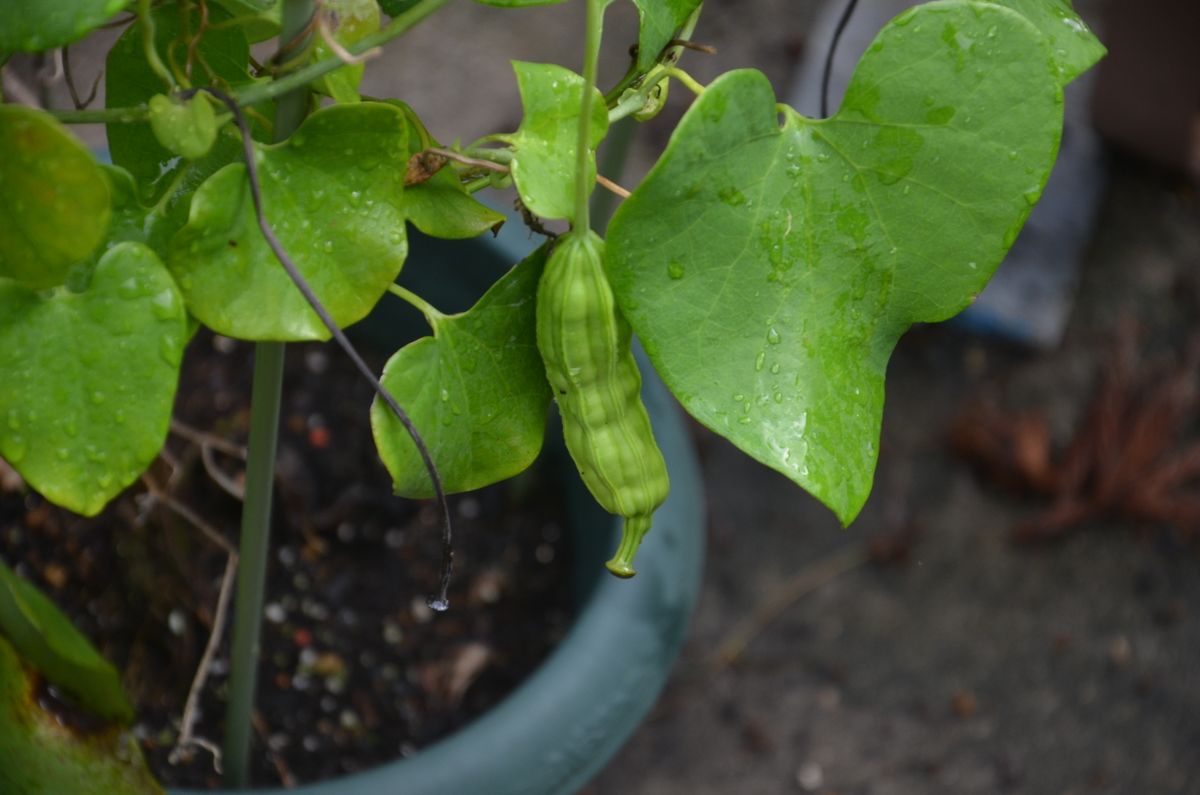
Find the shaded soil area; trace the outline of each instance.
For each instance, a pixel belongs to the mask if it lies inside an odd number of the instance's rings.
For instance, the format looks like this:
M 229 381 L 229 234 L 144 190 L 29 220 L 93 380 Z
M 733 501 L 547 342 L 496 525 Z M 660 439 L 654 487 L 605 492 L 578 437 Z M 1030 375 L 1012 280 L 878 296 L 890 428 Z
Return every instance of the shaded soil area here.
M 437 586 L 441 549 L 439 516 L 432 503 L 396 499 L 374 448 L 366 416 L 373 393 L 332 345 L 289 345 L 256 719 L 255 784 L 266 785 L 321 779 L 413 753 L 494 705 L 539 664 L 569 626 L 568 550 L 557 493 L 538 468 L 500 487 L 452 498 L 456 555 L 450 612 L 436 615 L 424 602 Z M 227 557 L 178 511 L 136 487 L 91 521 L 58 509 L 19 489 L 0 493 L 0 554 L 43 588 L 119 668 L 139 711 L 136 729 L 155 774 L 171 785 L 200 787 L 218 784 L 210 753 L 198 749 L 189 762 L 169 763 L 187 694 L 210 629 Z M 247 436 L 252 346 L 204 333 L 190 344 L 175 413 L 188 426 L 240 446 Z M 185 427 L 169 438 L 166 454 L 149 473 L 156 485 L 227 538 L 236 539 L 241 503 L 218 484 L 237 490 L 243 465 L 236 455 L 209 450 Z M 196 735 L 220 743 L 229 682 L 228 630 L 200 704 Z M 379 372 L 382 359 L 368 362 Z
M 1158 519 L 1121 499 L 1070 524 L 1047 522 L 1059 496 L 974 468 L 951 448 L 953 420 L 985 399 L 1004 412 L 1040 417 L 1049 436 L 1054 482 L 1113 376 L 1115 351 L 1133 349 L 1138 401 L 1179 390 L 1181 363 L 1200 322 L 1200 200 L 1194 188 L 1118 158 L 1065 342 L 1055 351 L 1036 353 L 970 335 L 953 325 L 915 330 L 903 339 L 890 366 L 880 463 L 873 497 L 849 530 L 782 476 L 761 467 L 724 442 L 698 430 L 709 493 L 709 567 L 689 646 L 653 715 L 586 791 L 586 795 L 745 795 L 812 792 L 827 795 L 1200 794 L 1200 528 Z M 1200 435 L 1194 399 L 1200 380 L 1193 361 L 1181 378 L 1193 408 L 1172 423 L 1162 456 L 1193 450 Z M 777 606 L 778 618 L 749 639 L 737 637 L 743 621 Z M 1118 413 L 1103 440 L 1147 439 Z M 1130 449 L 1124 443 L 1102 448 L 1088 460 L 1111 465 Z M 1145 504 L 1138 473 L 1157 471 L 1149 465 L 1125 481 L 1126 494 Z M 1019 541 L 1030 526 L 1050 528 L 1050 540 Z M 1098 476 L 1091 474 L 1078 491 L 1091 500 Z M 1194 478 L 1176 492 L 1194 499 L 1200 487 Z M 871 540 L 887 565 L 865 562 Z M 1169 401 L 1146 417 L 1163 421 Z

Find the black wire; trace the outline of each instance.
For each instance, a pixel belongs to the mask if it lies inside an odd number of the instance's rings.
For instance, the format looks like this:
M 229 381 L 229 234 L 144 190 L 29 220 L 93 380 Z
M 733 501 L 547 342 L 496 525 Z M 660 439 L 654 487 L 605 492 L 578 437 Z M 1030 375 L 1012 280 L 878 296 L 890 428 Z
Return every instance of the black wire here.
M 435 610 L 444 611 L 449 607 L 448 590 L 453 568 L 452 532 L 450 514 L 443 484 L 425 442 L 406 413 L 387 389 L 383 386 L 327 311 L 281 245 L 264 215 L 251 135 L 240 107 L 233 98 L 221 91 L 210 87 L 203 87 L 182 92 L 181 96 L 187 99 L 203 89 L 229 107 L 241 134 L 248 180 L 258 226 L 269 246 L 297 288 L 343 350 L 399 420 L 415 444 L 432 481 L 443 519 L 443 556 L 438 595 L 427 599 L 427 604 Z
M 827 52 L 822 75 L 820 106 L 820 117 L 825 118 L 829 117 L 828 102 L 828 95 L 833 61 L 838 43 L 859 0 L 848 0 L 836 27 Z

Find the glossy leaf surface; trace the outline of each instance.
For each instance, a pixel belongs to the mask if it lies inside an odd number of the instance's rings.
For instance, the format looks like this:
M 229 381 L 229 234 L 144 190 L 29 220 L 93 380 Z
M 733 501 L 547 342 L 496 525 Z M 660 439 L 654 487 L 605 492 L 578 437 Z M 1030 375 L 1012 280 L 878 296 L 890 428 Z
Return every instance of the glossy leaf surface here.
M 582 77 L 567 69 L 556 65 L 513 62 L 525 114 L 518 131 L 507 138 L 513 147 L 512 177 L 522 201 L 535 214 L 547 219 L 563 219 L 572 215 L 574 203 L 575 163 L 578 146 L 578 127 L 584 84 Z M 593 89 L 588 180 L 595 182 L 595 149 L 606 133 L 608 124 L 607 110 L 602 95 Z
M 1065 85 L 1096 63 L 1107 51 L 1079 16 L 1073 10 L 1071 0 L 991 0 L 997 4 L 1011 8 L 1026 17 L 1043 35 L 1059 72 L 1061 83 Z
M 536 344 L 535 315 L 537 285 L 546 259 L 544 245 L 503 276 L 471 309 L 461 314 L 431 319 L 435 336 L 422 338 L 402 348 L 388 361 L 381 379 L 413 421 L 429 449 L 448 493 L 480 488 L 520 473 L 534 461 L 542 446 L 550 392 Z M 410 497 L 432 497 L 432 485 L 413 441 L 385 404 L 377 399 L 371 407 L 371 420 L 378 449 L 400 495 Z
M 128 4 L 128 0 L 6 0 L 3 7 L 3 22 L 0 26 L 0 52 L 41 51 L 61 46 L 81 38 L 111 18 Z
M 58 715 L 50 713 L 39 698 L 37 677 L 21 660 L 12 645 L 0 635 L 0 792 L 11 795 L 162 795 L 162 790 L 147 769 L 138 742 L 131 732 L 115 725 L 96 731 L 83 732 L 65 725 Z
M 49 294 L 24 288 L 15 282 L 0 280 L 0 385 L 0 455 L 49 500 L 84 515 L 95 515 L 117 494 L 134 481 L 159 452 L 167 432 L 185 339 L 185 310 L 177 288 L 158 258 L 146 246 L 125 242 L 103 254 L 83 294 L 61 288 Z
M 104 174 L 87 149 L 50 116 L 39 110 L 5 103 L 0 106 L 0 192 L 0 277 L 11 277 L 37 289 L 63 284 L 73 263 L 89 255 L 102 242 L 110 220 L 110 189 Z
M 849 522 L 858 513 L 869 491 L 876 459 L 887 360 L 898 338 L 912 323 L 947 319 L 973 301 L 1011 244 L 1046 182 L 1061 135 L 1062 99 L 1058 76 L 1042 36 L 1017 13 L 992 5 L 954 0 L 917 7 L 891 22 L 863 55 L 841 109 L 832 119 L 813 122 L 785 108 L 782 122 L 770 84 L 758 71 L 736 71 L 716 80 L 686 114 L 658 165 L 616 214 L 609 232 L 609 269 L 619 303 L 668 385 L 692 415 L 760 461 L 790 476 Z
M 196 159 L 208 153 L 216 139 L 217 131 L 216 114 L 205 95 L 197 95 L 188 100 L 181 101 L 159 94 L 149 100 L 149 119 L 153 133 L 161 145 L 169 151 L 189 159 Z
M 311 115 L 291 138 L 277 145 L 255 145 L 265 213 L 281 243 L 337 323 L 344 327 L 364 317 L 399 273 L 407 252 L 404 218 L 403 182 L 407 160 L 407 128 L 403 112 L 382 102 L 328 107 Z M 232 164 L 215 173 L 197 190 L 191 201 L 188 223 L 171 242 L 168 264 L 182 288 L 189 310 L 208 327 L 228 336 L 256 340 L 326 339 L 330 335 L 273 254 L 257 226 L 243 163 Z
M 47 680 L 71 694 L 81 706 L 101 718 L 128 723 L 133 719 L 133 709 L 125 694 L 116 669 L 98 653 L 85 636 L 80 633 L 54 604 L 31 583 L 18 576 L 0 560 L 0 635 L 8 639 L 21 657 L 43 674 Z

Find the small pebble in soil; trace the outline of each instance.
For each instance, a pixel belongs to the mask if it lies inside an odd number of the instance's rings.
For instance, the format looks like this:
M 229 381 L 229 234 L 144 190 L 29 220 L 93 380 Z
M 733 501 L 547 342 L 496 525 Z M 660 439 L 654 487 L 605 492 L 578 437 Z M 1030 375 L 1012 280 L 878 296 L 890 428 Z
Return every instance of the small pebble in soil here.
M 824 775 L 822 767 L 815 762 L 806 762 L 797 770 L 796 777 L 797 782 L 801 788 L 807 791 L 815 791 L 822 786 L 824 779 Z

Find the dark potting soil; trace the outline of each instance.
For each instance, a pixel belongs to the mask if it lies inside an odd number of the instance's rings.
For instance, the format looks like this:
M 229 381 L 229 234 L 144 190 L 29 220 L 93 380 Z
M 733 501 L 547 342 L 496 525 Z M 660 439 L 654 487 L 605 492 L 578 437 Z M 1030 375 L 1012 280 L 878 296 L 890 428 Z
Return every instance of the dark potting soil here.
M 288 346 L 269 574 L 256 703 L 253 783 L 264 786 L 320 780 L 405 756 L 460 727 L 499 701 L 538 665 L 569 627 L 569 555 L 559 488 L 546 466 L 474 494 L 451 497 L 456 559 L 448 613 L 436 614 L 425 605 L 438 583 L 441 548 L 439 515 L 433 503 L 397 499 L 375 451 L 367 420 L 372 391 L 333 346 L 312 344 Z M 135 486 L 93 520 L 75 516 L 10 483 L 0 490 L 0 555 L 43 588 L 119 669 L 138 712 L 137 732 L 154 773 L 168 786 L 207 787 L 219 785 L 211 754 L 201 749 L 177 765 L 169 762 L 188 691 L 208 639 L 226 556 L 183 516 Z M 240 445 L 246 443 L 253 346 L 201 332 L 186 355 L 175 416 L 186 425 Z M 202 450 L 184 431 L 171 433 L 164 456 L 149 473 L 157 484 L 227 538 L 237 538 L 240 503 L 216 482 L 238 488 L 243 464 L 236 456 Z M 200 702 L 195 734 L 220 745 L 229 686 L 228 628 Z M 382 369 L 383 357 L 366 357 L 376 373 Z

